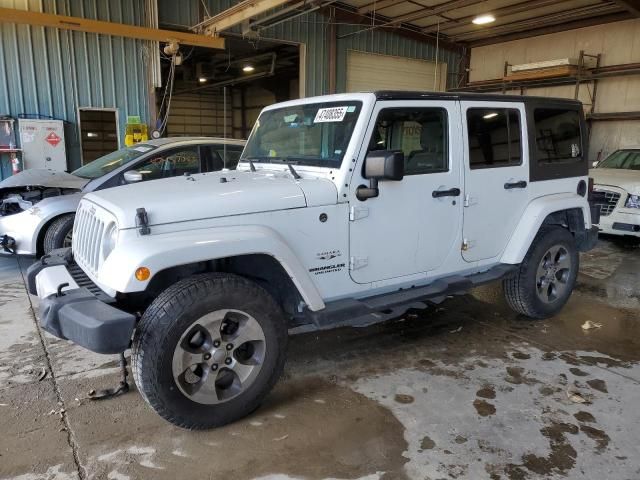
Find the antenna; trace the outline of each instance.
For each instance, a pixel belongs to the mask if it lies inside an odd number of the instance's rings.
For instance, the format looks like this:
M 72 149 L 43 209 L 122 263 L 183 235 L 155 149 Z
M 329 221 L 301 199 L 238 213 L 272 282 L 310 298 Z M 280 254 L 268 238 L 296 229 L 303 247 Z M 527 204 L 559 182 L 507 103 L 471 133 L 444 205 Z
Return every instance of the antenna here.
M 223 169 L 224 167 L 226 170 L 227 152 L 226 136 L 227 122 L 227 88 L 225 85 L 223 88 L 223 138 L 225 141 L 223 144 Z

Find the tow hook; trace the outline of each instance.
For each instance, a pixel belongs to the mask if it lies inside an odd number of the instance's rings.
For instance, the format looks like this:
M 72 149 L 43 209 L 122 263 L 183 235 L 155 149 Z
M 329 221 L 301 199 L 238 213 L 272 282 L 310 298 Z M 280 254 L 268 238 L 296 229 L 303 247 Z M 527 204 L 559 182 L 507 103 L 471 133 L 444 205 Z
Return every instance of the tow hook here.
M 69 283 L 67 282 L 63 283 L 61 283 L 57 288 L 56 298 L 57 297 L 61 297 L 65 295 L 62 290 L 63 288 L 68 287 L 69 287 Z
M 0 237 L 0 246 L 5 252 L 13 254 L 16 254 L 16 243 L 15 239 L 5 234 Z
M 128 364 L 123 352 L 119 354 L 120 362 L 121 379 L 118 387 L 101 390 L 90 390 L 88 398 L 91 400 L 102 400 L 112 398 L 126 393 L 130 391 L 130 387 L 128 381 L 128 370 L 127 368 Z
M 151 231 L 150 232 L 149 224 L 148 215 L 145 208 L 136 208 L 136 225 L 141 236 L 142 235 L 149 235 Z

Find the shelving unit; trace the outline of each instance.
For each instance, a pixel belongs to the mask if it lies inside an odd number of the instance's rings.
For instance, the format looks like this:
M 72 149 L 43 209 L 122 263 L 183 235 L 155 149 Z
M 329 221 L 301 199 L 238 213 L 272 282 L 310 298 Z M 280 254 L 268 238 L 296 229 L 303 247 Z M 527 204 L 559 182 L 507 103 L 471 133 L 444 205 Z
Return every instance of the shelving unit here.
M 579 98 L 581 86 L 590 85 L 589 93 L 590 104 L 586 104 L 589 108 L 585 113 L 589 121 L 611 121 L 640 120 L 640 112 L 617 112 L 607 113 L 595 112 L 595 105 L 599 80 L 606 78 L 612 78 L 633 75 L 640 75 L 640 63 L 635 63 L 601 66 L 601 54 L 590 54 L 581 50 L 578 63 L 574 73 L 564 76 L 518 80 L 511 81 L 504 78 L 473 82 L 462 87 L 451 89 L 451 91 L 468 92 L 500 92 L 505 93 L 510 90 L 520 90 L 520 95 L 526 95 L 527 89 L 554 86 L 575 85 L 574 98 Z M 595 67 L 587 68 L 586 59 L 595 59 Z M 510 64 L 505 61 L 505 78 Z

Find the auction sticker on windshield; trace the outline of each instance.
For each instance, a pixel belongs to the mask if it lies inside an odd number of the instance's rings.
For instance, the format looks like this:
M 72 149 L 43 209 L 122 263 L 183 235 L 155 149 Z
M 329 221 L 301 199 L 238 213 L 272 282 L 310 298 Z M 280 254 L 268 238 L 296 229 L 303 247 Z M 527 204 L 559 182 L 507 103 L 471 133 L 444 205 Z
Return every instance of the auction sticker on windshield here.
M 314 119 L 314 123 L 333 122 L 339 122 L 343 121 L 345 116 L 347 112 L 348 106 L 342 106 L 338 107 L 323 108 L 319 109 Z

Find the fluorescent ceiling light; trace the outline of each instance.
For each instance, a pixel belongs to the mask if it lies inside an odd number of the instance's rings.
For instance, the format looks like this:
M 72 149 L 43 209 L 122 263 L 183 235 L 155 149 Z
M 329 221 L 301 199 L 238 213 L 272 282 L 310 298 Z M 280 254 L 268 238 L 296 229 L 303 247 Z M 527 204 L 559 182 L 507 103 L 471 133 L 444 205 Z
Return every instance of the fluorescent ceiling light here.
M 478 25 L 483 25 L 491 23 L 495 21 L 495 17 L 493 15 L 489 14 L 486 14 L 475 17 L 472 21 L 472 23 Z
M 490 119 L 495 117 L 498 116 L 498 113 L 494 112 L 487 114 L 482 117 L 485 119 Z
M 249 73 L 254 71 L 255 69 L 256 68 L 251 65 L 245 65 L 242 70 L 245 72 Z
M 207 78 L 203 77 L 201 77 L 198 79 L 200 83 L 205 83 L 207 82 Z

